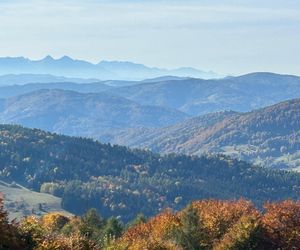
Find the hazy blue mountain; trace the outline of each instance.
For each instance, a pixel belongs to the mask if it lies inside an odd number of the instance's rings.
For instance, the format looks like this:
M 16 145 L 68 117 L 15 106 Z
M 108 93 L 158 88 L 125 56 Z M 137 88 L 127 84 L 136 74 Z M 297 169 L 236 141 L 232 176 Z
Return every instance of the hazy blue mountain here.
M 112 86 L 107 85 L 102 82 L 88 83 L 82 83 L 82 84 L 70 82 L 54 82 L 50 83 L 34 83 L 22 85 L 18 85 L 0 86 L 0 98 L 6 98 L 24 94 L 29 93 L 33 91 L 44 89 L 54 89 L 69 90 L 78 92 L 83 93 L 98 93 L 112 88 Z
M 103 80 L 105 81 L 100 81 L 104 84 L 108 86 L 115 87 L 123 87 L 130 86 L 134 85 L 139 84 L 142 82 L 140 81 L 134 81 L 118 80 Z
M 184 67 L 169 71 L 171 73 L 168 75 L 171 75 L 185 77 L 191 77 L 205 79 L 221 78 L 223 76 L 218 75 L 215 73 L 211 71 L 206 72 L 202 71 L 201 72 L 198 70 L 191 67 Z
M 133 147 L 148 148 L 156 152 L 167 153 L 180 153 L 200 155 L 207 152 L 214 153 L 221 153 L 225 154 L 266 166 L 281 168 L 292 168 L 300 171 L 300 99 L 295 99 L 258 110 L 247 113 L 223 112 L 196 117 L 170 127 L 154 129 L 134 129 L 128 130 L 104 137 L 112 142 Z
M 154 127 L 170 125 L 183 120 L 189 117 L 180 111 L 159 107 L 141 105 L 121 97 L 111 96 L 104 94 L 89 93 L 85 94 L 72 91 L 60 90 L 40 90 L 30 93 L 6 99 L 4 103 L 2 101 L 2 112 L 0 112 L 0 123 L 10 123 L 19 124 L 33 128 L 40 128 L 49 131 L 71 135 L 96 137 L 108 130 L 111 131 L 118 129 L 132 127 Z
M 103 80 L 140 80 L 168 75 L 172 75 L 180 77 L 216 78 L 221 77 L 213 72 L 206 72 L 191 68 L 181 68 L 173 70 L 169 70 L 156 68 L 152 68 L 139 64 L 129 62 L 107 61 L 102 61 L 98 64 L 94 64 L 83 60 L 76 60 L 67 56 L 57 59 L 52 58 L 51 56 L 48 56 L 40 60 L 32 60 L 22 57 L 4 57 L 0 58 L 0 75 L 15 74 L 48 74 L 76 78 L 95 78 Z
M 170 70 L 153 67 L 151 68 L 144 65 L 130 62 L 108 61 L 101 61 L 98 65 L 104 68 L 109 71 L 113 72 L 121 79 L 128 79 L 128 76 L 132 75 L 134 78 L 131 79 L 139 79 L 156 78 L 168 76 L 179 77 L 181 78 L 186 77 L 190 77 L 206 79 L 216 78 L 220 78 L 221 76 L 213 72 L 207 72 L 192 68 L 188 67 L 184 67 Z
M 10 74 L 6 75 L 1 75 L 0 78 L 0 86 L 15 85 L 22 85 L 30 83 L 53 83 L 64 82 L 83 83 L 89 83 L 96 82 L 100 81 L 96 79 L 91 79 L 73 78 L 69 78 L 60 76 L 56 76 L 47 74 Z
M 177 80 L 184 80 L 189 78 L 190 77 L 185 77 L 169 76 L 161 76 L 163 77 L 159 77 L 147 79 L 143 80 L 142 82 L 146 83 L 149 82 L 147 83 L 154 82 L 160 82 L 164 81 Z
M 85 82 L 81 83 L 77 82 L 63 81 L 68 79 L 73 80 L 72 78 L 56 77 L 52 76 L 48 79 L 50 82 L 45 81 L 39 82 L 26 83 L 26 84 L 22 83 L 22 75 L 19 75 L 13 80 L 20 79 L 15 82 L 19 82 L 20 84 L 5 85 L 1 86 L 0 84 L 0 98 L 6 98 L 24 94 L 34 91 L 44 89 L 54 89 L 69 90 L 78 92 L 83 93 L 97 93 L 106 91 L 112 89 L 113 87 L 128 86 L 144 83 L 146 81 L 124 81 L 118 80 L 96 81 L 94 78 L 94 82 Z M 161 79 L 165 79 L 162 77 L 158 79 L 156 78 L 145 80 L 151 82 L 159 81 Z M 34 80 L 35 76 L 37 76 L 36 80 L 40 79 L 38 75 L 30 75 L 29 79 Z M 62 81 L 55 82 L 54 80 L 60 80 Z M 77 79 L 79 80 L 86 81 L 83 79 Z M 1 75 L 0 80 L 1 82 Z M 30 77 L 33 76 L 33 78 Z
M 5 106 L 5 99 L 1 99 L 0 97 L 0 112 L 2 112 Z
M 253 73 L 246 75 L 215 80 L 188 79 L 180 80 L 171 80 L 156 82 L 148 82 L 132 86 L 112 89 L 108 91 L 113 94 L 122 96 L 145 105 L 157 105 L 176 109 L 194 116 L 214 112 L 228 110 L 233 110 L 243 112 L 274 104 L 285 100 L 300 97 L 300 77 L 296 76 L 274 74 L 272 73 Z

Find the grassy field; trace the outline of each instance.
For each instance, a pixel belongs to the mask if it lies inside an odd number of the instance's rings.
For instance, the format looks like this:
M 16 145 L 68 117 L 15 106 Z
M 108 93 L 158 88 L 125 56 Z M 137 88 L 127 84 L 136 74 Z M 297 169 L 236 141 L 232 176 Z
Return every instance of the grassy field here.
M 57 197 L 47 194 L 35 192 L 25 188 L 18 184 L 14 183 L 10 184 L 0 180 L 0 191 L 4 196 L 4 204 L 6 209 L 9 213 L 9 220 L 15 219 L 20 220 L 23 216 L 33 215 L 40 216 L 46 213 L 57 211 L 66 215 L 72 215 L 61 208 L 61 199 Z

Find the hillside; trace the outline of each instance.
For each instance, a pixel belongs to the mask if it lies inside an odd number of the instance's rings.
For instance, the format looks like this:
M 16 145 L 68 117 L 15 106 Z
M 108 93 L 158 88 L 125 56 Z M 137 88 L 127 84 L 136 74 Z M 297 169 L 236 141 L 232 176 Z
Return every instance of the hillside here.
M 26 129 L 18 126 L 6 125 L 0 125 L 0 175 L 8 181 L 14 181 L 34 190 L 53 194 L 62 198 L 62 205 L 64 209 L 74 213 L 81 214 L 91 207 L 97 208 L 103 216 L 120 215 L 123 220 L 127 221 L 133 218 L 137 213 L 141 212 L 148 216 L 156 213 L 167 207 L 178 209 L 182 207 L 192 200 L 207 198 L 234 199 L 245 197 L 260 205 L 267 200 L 275 201 L 288 198 L 295 199 L 299 198 L 299 191 L 300 175 L 295 173 L 271 170 L 252 166 L 244 162 L 221 156 L 208 156 L 196 157 L 168 155 L 162 156 L 145 151 L 133 150 L 124 147 L 101 144 L 90 139 L 62 136 L 38 130 Z
M 112 131 L 115 129 L 135 127 L 155 127 L 169 125 L 186 119 L 188 116 L 179 111 L 160 107 L 148 106 L 140 105 L 134 102 L 121 97 L 112 96 L 105 94 L 85 93 L 85 94 L 72 91 L 60 90 L 39 90 L 15 97 L 9 98 L 0 102 L 0 123 L 9 123 L 20 124 L 29 127 L 38 128 L 63 134 L 81 136 L 98 136 L 108 130 Z
M 300 77 L 294 76 L 274 74 L 272 73 L 253 73 L 237 77 L 233 77 L 215 80 L 188 79 L 178 80 L 166 80 L 158 82 L 152 82 L 131 86 L 111 89 L 109 92 L 116 95 L 119 95 L 134 101 L 146 105 L 155 105 L 177 109 L 190 115 L 195 116 L 213 112 L 228 110 L 232 110 L 241 112 L 245 112 L 277 103 L 289 99 L 300 97 Z
M 248 113 L 222 112 L 193 118 L 182 123 L 169 127 L 158 129 L 144 129 L 124 131 L 110 137 L 110 142 L 122 144 L 134 147 L 149 148 L 156 152 L 167 153 L 183 153 L 199 155 L 206 152 L 221 153 L 225 154 L 256 163 L 277 168 L 287 168 L 300 169 L 300 99 L 294 99 Z

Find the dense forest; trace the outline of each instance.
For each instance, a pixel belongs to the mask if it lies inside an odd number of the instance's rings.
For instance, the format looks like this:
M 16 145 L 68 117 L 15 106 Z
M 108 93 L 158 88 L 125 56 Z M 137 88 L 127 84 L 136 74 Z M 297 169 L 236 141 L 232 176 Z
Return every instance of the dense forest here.
M 107 219 L 102 218 L 93 208 L 81 217 L 68 217 L 58 213 L 50 213 L 38 218 L 32 216 L 24 218 L 20 223 L 9 222 L 0 197 L 0 249 L 29 250 L 51 250 L 55 249 L 74 250 L 87 250 L 96 249 L 119 250 L 156 249 L 169 250 L 193 250 L 204 249 L 211 250 L 263 249 L 267 250 L 276 249 L 288 250 L 299 249 L 300 241 L 300 203 L 289 200 L 275 203 L 265 203 L 263 212 L 258 211 L 251 202 L 244 200 L 233 201 L 205 200 L 194 201 L 179 212 L 174 212 L 169 209 L 164 211 L 152 218 L 146 219 L 143 215 L 139 215 L 131 222 L 125 225 L 121 221 L 114 217 Z
M 268 167 L 286 169 L 286 168 L 295 170 L 300 169 L 300 157 L 299 153 L 300 145 L 300 99 L 293 99 L 260 109 L 245 113 L 230 112 L 230 111 L 209 114 L 194 118 L 169 127 L 154 129 L 136 129 L 126 130 L 112 136 L 111 142 L 132 147 L 147 148 L 160 153 L 178 153 L 198 155 L 205 153 L 222 153 L 243 160 Z
M 54 134 L 35 129 L 27 129 L 19 126 L 7 125 L 0 125 L 0 176 L 6 181 L 14 181 L 33 190 L 49 193 L 62 198 L 63 208 L 76 214 L 82 214 L 92 207 L 96 208 L 104 217 L 117 216 L 126 222 L 133 219 L 138 212 L 150 217 L 168 207 L 178 210 L 193 200 L 208 198 L 225 199 L 237 199 L 243 197 L 252 201 L 260 208 L 266 200 L 275 201 L 289 198 L 294 199 L 299 198 L 300 186 L 300 175 L 292 172 L 271 170 L 253 166 L 245 162 L 231 159 L 222 155 L 216 156 L 208 155 L 200 157 L 179 155 L 169 155 L 163 156 L 146 151 L 129 149 L 125 147 L 102 144 L 90 139 L 71 137 Z

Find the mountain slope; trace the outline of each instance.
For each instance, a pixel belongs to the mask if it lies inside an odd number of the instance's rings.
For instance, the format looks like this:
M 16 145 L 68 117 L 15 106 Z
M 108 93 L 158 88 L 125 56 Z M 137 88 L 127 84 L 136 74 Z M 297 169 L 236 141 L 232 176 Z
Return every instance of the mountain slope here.
M 92 136 L 96 137 L 107 130 L 119 129 L 130 127 L 154 127 L 168 125 L 181 121 L 189 117 L 181 112 L 160 107 L 148 106 L 143 106 L 123 98 L 99 93 L 90 93 L 84 94 L 71 91 L 61 90 L 39 90 L 27 94 L 6 99 L 2 107 L 2 112 L 0 112 L 0 123 L 13 123 L 35 128 L 40 128 L 46 130 L 70 135 L 85 136 Z
M 186 139 L 194 137 L 196 132 L 197 133 L 206 129 L 227 117 L 231 117 L 239 113 L 231 111 L 226 111 L 224 112 L 212 113 L 197 117 L 192 118 L 182 122 L 178 124 L 173 125 L 163 128 L 136 128 L 120 130 L 115 132 L 109 132 L 105 134 L 100 137 L 101 141 L 109 142 L 114 144 L 125 145 L 131 147 L 149 148 L 155 152 L 171 153 L 176 152 L 183 153 L 180 149 L 182 143 L 186 142 Z
M 152 83 L 152 82 L 121 88 L 114 88 L 108 92 L 121 96 L 145 105 L 157 105 L 176 109 L 194 116 L 214 112 L 226 110 L 233 110 L 241 112 L 245 112 L 270 105 L 289 99 L 300 97 L 300 77 L 294 76 L 273 74 L 271 73 L 254 73 L 246 75 L 216 80 L 211 80 L 191 79 L 162 81 Z
M 57 135 L 38 130 L 26 129 L 18 126 L 6 125 L 0 125 L 0 176 L 10 181 L 14 181 L 34 190 L 53 194 L 62 197 L 63 208 L 75 213 L 81 213 L 92 207 L 98 208 L 103 216 L 120 215 L 126 221 L 133 218 L 137 213 L 141 212 L 148 216 L 156 213 L 167 207 L 179 209 L 192 200 L 207 198 L 232 199 L 243 197 L 250 199 L 258 206 L 267 200 L 275 201 L 288 198 L 295 199 L 299 198 L 299 193 L 300 174 L 254 167 L 247 163 L 220 156 L 209 156 L 195 157 L 170 155 L 162 156 L 145 151 L 133 150 L 124 147 L 107 145 L 87 139 Z
M 167 75 L 172 75 L 180 77 L 216 78 L 221 77 L 213 72 L 206 72 L 191 68 L 181 68 L 173 70 L 169 70 L 156 68 L 152 68 L 139 64 L 128 62 L 110 61 L 102 61 L 98 64 L 94 64 L 83 60 L 76 60 L 67 56 L 57 59 L 52 58 L 50 55 L 40 60 L 32 60 L 22 57 L 4 57 L 0 58 L 0 75 L 15 74 L 48 74 L 76 78 L 94 78 L 104 80 L 143 80 L 143 79 L 159 77 Z
M 278 104 L 248 113 L 242 113 L 226 112 L 201 116 L 170 127 L 152 130 L 150 129 L 119 133 L 111 137 L 111 142 L 137 147 L 149 148 L 157 152 L 169 153 L 173 152 L 177 153 L 200 154 L 206 152 L 223 153 L 260 164 L 281 168 L 300 168 L 300 99 L 295 99 Z

